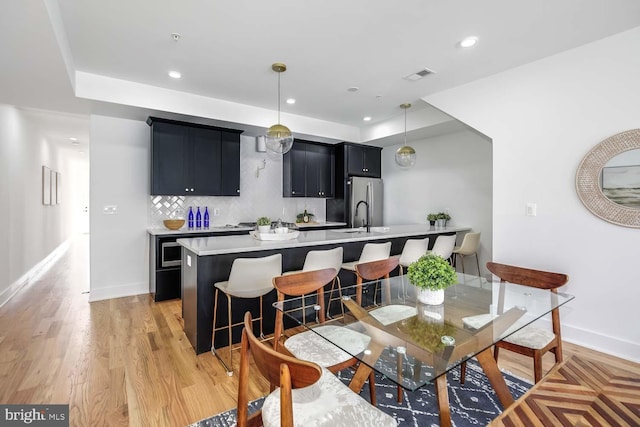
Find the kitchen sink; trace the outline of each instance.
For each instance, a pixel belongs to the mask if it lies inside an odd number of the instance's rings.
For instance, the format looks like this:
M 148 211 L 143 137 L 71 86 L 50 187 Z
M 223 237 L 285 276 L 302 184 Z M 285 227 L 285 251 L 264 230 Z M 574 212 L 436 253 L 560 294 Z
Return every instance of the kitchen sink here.
M 367 233 L 366 228 L 362 227 L 360 228 L 348 228 L 332 230 L 333 231 L 340 233 Z M 387 232 L 391 229 L 388 227 L 379 226 L 375 226 L 370 228 L 370 232 Z

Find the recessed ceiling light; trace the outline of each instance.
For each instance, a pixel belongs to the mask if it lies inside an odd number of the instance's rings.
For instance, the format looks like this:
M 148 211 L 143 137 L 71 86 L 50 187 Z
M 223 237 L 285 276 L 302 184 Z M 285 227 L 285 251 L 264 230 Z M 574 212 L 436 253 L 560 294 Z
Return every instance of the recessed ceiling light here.
M 75 137 L 70 137 L 69 139 L 71 143 L 71 144 L 75 145 L 79 144 L 78 139 Z
M 370 121 L 371 119 L 371 117 L 369 116 L 367 116 L 362 119 L 365 121 Z
M 357 92 L 359 89 L 359 87 L 353 86 L 346 89 L 348 90 L 346 91 L 351 92 Z
M 460 40 L 459 46 L 465 48 L 473 47 L 473 46 L 477 44 L 478 40 L 478 38 L 473 36 L 471 37 L 467 37 L 461 41 Z
M 172 78 L 176 79 L 180 79 L 181 77 L 181 73 L 177 71 L 169 71 L 169 76 Z
M 287 104 L 295 104 L 296 100 L 292 98 L 288 98 L 286 101 Z

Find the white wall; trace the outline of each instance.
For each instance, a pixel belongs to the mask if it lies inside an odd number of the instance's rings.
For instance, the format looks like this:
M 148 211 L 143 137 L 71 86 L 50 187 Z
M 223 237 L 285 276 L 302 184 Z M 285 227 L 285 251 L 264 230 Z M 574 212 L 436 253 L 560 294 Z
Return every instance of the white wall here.
M 148 227 L 162 226 L 162 219 L 166 217 L 163 210 L 154 208 L 149 193 L 149 146 L 150 128 L 145 122 L 120 119 L 93 115 L 91 119 L 91 199 L 90 203 L 91 263 L 91 301 L 148 293 Z M 282 164 L 280 158 L 272 158 L 263 153 L 255 153 L 255 138 L 241 137 L 241 197 L 186 197 L 181 203 L 185 206 L 194 205 L 220 209 L 220 216 L 211 218 L 212 226 L 255 220 L 259 216 L 265 215 L 290 221 L 295 220 L 295 214 L 307 208 L 321 219 L 325 217 L 325 199 L 295 199 L 282 197 Z M 117 215 L 105 215 L 102 208 L 108 205 L 117 205 Z M 267 161 L 265 168 L 256 176 L 256 167 L 262 167 L 263 158 Z
M 425 98 L 430 103 L 492 138 L 494 159 L 494 189 L 493 193 L 494 229 L 493 248 L 495 261 L 567 273 L 571 280 L 564 290 L 577 298 L 562 310 L 563 339 L 640 362 L 640 332 L 638 315 L 639 285 L 640 230 L 617 226 L 594 217 L 578 200 L 574 184 L 576 169 L 583 156 L 600 141 L 618 132 L 639 127 L 640 93 L 640 27 L 576 49 Z M 526 202 L 537 202 L 537 217 L 525 217 Z
M 382 152 L 383 175 L 384 183 L 384 216 L 386 224 L 426 223 L 426 214 L 440 212 L 448 209 L 452 217 L 450 225 L 469 226 L 482 233 L 479 254 L 482 275 L 488 273 L 484 265 L 492 258 L 492 146 L 490 140 L 471 131 L 462 131 L 417 141 L 411 141 L 410 145 L 416 150 L 417 156 L 416 164 L 410 169 L 402 169 L 395 164 L 395 151 L 399 146 L 385 147 Z M 475 259 L 467 258 L 465 264 L 467 272 L 476 272 Z
M 90 232 L 91 236 L 90 249 L 91 256 L 90 267 L 91 294 L 90 301 L 140 294 L 148 292 L 148 264 L 147 215 L 149 184 L 149 127 L 144 122 L 93 115 L 90 119 L 91 152 L 90 191 Z M 112 215 L 104 215 L 103 208 L 108 205 L 117 205 L 117 213 Z
M 44 115 L 55 121 L 57 114 L 25 110 L 7 105 L 0 105 L 0 223 L 4 224 L 0 229 L 0 306 L 22 286 L 34 278 L 34 272 L 52 252 L 70 237 L 73 232 L 72 222 L 67 218 L 70 205 L 63 197 L 61 205 L 42 205 L 42 165 L 62 173 L 63 195 L 75 184 L 70 178 L 70 159 L 75 157 L 48 140 L 39 119 Z

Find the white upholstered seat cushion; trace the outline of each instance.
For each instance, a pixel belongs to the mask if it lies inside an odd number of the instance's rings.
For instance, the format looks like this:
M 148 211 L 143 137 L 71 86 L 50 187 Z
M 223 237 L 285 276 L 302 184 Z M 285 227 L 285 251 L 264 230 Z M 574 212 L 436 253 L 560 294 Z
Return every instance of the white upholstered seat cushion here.
M 385 326 L 408 318 L 416 315 L 417 311 L 416 307 L 401 305 L 390 305 L 382 307 L 370 311 L 369 314 Z
M 541 329 L 531 326 L 527 326 L 507 337 L 503 340 L 506 342 L 534 349 L 541 349 L 543 348 L 554 339 L 555 335 L 552 331 Z
M 527 326 L 503 339 L 503 341 L 529 348 L 536 349 L 540 349 L 544 347 L 553 340 L 555 336 L 552 331 L 537 328 L 533 326 Z M 473 329 L 478 329 L 496 318 L 498 316 L 488 313 L 479 315 L 462 318 L 464 326 Z M 516 323 L 509 328 L 505 333 L 508 333 L 515 328 L 520 326 Z
M 310 361 L 326 368 L 339 364 L 348 360 L 352 357 L 351 354 L 358 354 L 364 351 L 368 347 L 370 340 L 368 336 L 344 327 L 329 325 L 326 325 L 313 328 L 318 332 L 308 331 L 297 334 L 287 339 L 284 344 L 285 348 L 294 355 L 298 359 Z M 340 347 L 336 346 L 332 342 L 338 343 Z M 322 337 L 326 336 L 331 342 Z M 346 349 L 349 353 L 342 350 Z
M 292 390 L 293 410 L 294 425 L 308 427 L 353 427 L 362 426 L 389 427 L 397 425 L 395 419 L 379 410 L 350 389 L 329 371 L 323 368 L 321 377 L 316 383 L 308 387 Z M 265 427 L 280 427 L 280 389 L 278 388 L 266 397 L 262 409 L 263 422 Z
M 488 313 L 484 314 L 476 315 L 462 318 L 463 324 L 466 328 L 473 329 L 479 329 L 483 326 L 496 318 L 498 316 Z

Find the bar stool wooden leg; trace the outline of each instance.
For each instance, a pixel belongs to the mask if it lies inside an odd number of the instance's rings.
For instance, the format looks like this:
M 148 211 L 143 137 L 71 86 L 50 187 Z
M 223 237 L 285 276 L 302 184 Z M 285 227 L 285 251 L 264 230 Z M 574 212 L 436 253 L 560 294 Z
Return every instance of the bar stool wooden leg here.
M 259 306 L 260 315 L 259 319 L 260 325 L 260 337 L 263 341 L 265 339 L 263 331 L 263 297 L 262 294 L 259 298 L 259 302 L 260 308 Z

